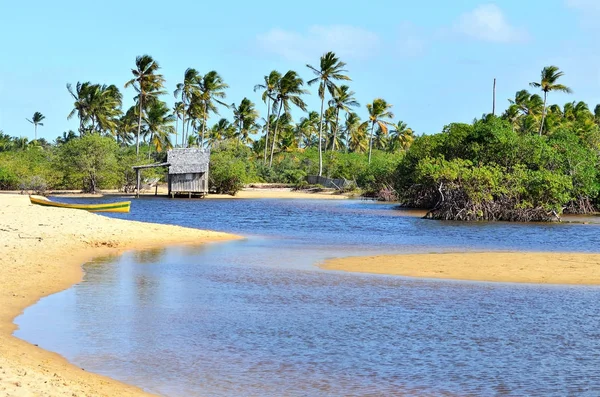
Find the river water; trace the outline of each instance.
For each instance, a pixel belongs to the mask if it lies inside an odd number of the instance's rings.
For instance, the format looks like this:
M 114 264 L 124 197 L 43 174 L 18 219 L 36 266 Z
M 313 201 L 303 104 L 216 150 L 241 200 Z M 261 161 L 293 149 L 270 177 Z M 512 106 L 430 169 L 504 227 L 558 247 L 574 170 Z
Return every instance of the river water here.
M 17 336 L 62 355 L 75 364 L 166 396 L 397 396 L 407 395 L 459 396 L 600 396 L 600 288 L 503 284 L 413 279 L 398 277 L 340 273 L 320 270 L 314 264 L 331 257 L 391 253 L 499 250 L 600 252 L 599 225 L 479 223 L 471 224 L 423 220 L 385 204 L 364 201 L 296 200 L 177 200 L 141 199 L 133 202 L 131 214 L 110 214 L 119 218 L 174 224 L 231 232 L 246 236 L 246 240 L 191 247 L 178 247 L 126 253 L 120 257 L 100 258 L 86 265 L 84 282 L 42 300 L 19 317 Z

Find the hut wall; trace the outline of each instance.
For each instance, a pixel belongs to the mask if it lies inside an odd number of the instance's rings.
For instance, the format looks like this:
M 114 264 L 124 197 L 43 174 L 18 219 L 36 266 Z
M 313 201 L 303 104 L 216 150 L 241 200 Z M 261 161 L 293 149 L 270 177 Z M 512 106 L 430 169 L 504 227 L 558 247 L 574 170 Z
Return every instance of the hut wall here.
M 186 193 L 190 192 L 195 193 L 208 193 L 208 180 L 206 171 L 201 173 L 169 174 L 169 191 L 175 193 L 181 192 Z

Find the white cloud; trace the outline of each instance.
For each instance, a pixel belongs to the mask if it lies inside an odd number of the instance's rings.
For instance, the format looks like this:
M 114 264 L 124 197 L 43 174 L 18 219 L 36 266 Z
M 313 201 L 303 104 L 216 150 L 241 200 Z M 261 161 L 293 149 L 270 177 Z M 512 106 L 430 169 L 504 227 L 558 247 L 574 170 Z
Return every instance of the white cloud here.
M 565 0 L 566 7 L 576 11 L 580 16 L 580 23 L 582 27 L 588 29 L 596 31 L 598 30 L 598 25 L 597 21 L 600 14 L 600 1 L 596 0 Z
M 501 9 L 494 4 L 485 4 L 477 7 L 473 10 L 461 15 L 454 25 L 454 30 L 459 33 L 477 40 L 490 42 L 503 43 L 510 43 L 527 41 L 529 37 L 528 33 L 523 29 L 512 26 L 505 17 Z
M 306 62 L 310 61 L 328 51 L 333 51 L 343 59 L 364 59 L 372 57 L 379 51 L 381 41 L 378 35 L 362 28 L 346 25 L 332 25 L 326 26 L 316 25 L 308 28 L 306 32 L 301 33 L 279 29 L 272 29 L 265 33 L 259 34 L 256 39 L 259 46 L 263 51 L 279 55 L 289 60 Z
M 567 7 L 575 9 L 586 12 L 600 12 L 600 2 L 597 0 L 565 0 L 565 4 Z

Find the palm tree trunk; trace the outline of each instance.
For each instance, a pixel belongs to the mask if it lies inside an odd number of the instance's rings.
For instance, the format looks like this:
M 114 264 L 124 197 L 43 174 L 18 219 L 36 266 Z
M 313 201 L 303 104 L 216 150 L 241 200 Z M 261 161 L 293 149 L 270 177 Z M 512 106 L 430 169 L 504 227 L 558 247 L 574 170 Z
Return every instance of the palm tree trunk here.
M 187 143 L 186 128 L 186 123 L 185 116 L 186 112 L 185 108 L 185 104 L 183 105 L 182 118 L 182 147 L 186 147 Z
M 184 126 L 184 135 L 182 145 L 182 147 L 187 147 L 188 145 L 188 138 L 189 132 L 190 120 L 189 118 L 186 122 L 186 123 Z
M 340 108 L 336 109 L 336 120 L 334 133 L 333 138 L 332 146 L 331 151 L 334 152 L 336 143 L 338 129 L 339 117 L 339 109 Z
M 204 106 L 203 117 L 202 136 L 200 144 L 200 148 L 204 146 L 205 133 L 206 129 L 207 117 L 206 110 L 207 112 L 207 105 L 205 101 Z
M 323 165 L 322 148 L 322 135 L 323 119 L 324 97 L 324 95 L 323 95 L 320 112 L 319 134 L 319 143 L 318 147 L 319 155 L 319 172 L 318 176 L 322 176 Z
M 270 132 L 270 109 L 271 111 L 270 103 L 271 99 L 268 96 L 267 107 L 268 107 L 267 120 L 265 138 L 264 159 L 263 164 L 266 164 L 267 155 L 268 141 L 269 136 Z
M 175 147 L 177 147 L 177 142 L 178 128 L 178 124 L 179 114 L 180 113 L 176 112 L 176 120 L 175 137 Z
M 371 160 L 372 148 L 373 136 L 373 132 L 375 123 L 372 123 L 372 126 L 370 134 L 369 149 L 368 162 L 370 165 Z
M 136 138 L 136 155 L 139 155 L 139 139 L 141 131 L 142 113 L 143 100 L 143 96 L 141 92 L 140 93 L 140 104 L 139 111 L 138 124 L 138 128 Z
M 34 139 L 37 140 L 37 123 L 34 123 Z
M 351 131 L 349 129 L 347 125 L 346 128 L 346 144 L 345 153 L 347 154 L 349 152 L 350 140 Z
M 540 128 L 539 132 L 539 136 L 541 136 L 543 131 L 544 124 L 546 112 L 547 94 L 547 93 L 548 92 L 544 91 L 544 102 L 542 116 Z
M 279 120 L 283 104 L 279 107 L 278 111 L 277 118 L 275 125 L 275 128 L 272 141 L 271 153 L 270 154 L 269 168 L 273 167 L 272 166 L 273 157 L 274 153 L 275 145 L 278 129 Z

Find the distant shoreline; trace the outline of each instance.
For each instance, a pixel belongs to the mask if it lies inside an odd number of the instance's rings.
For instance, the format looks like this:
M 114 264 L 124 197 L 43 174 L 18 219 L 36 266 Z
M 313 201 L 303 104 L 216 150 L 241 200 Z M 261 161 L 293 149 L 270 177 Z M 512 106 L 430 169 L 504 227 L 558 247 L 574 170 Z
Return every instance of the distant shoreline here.
M 208 194 L 205 199 L 259 199 L 263 198 L 278 199 L 347 199 L 352 197 L 344 194 L 340 194 L 334 191 L 315 192 L 296 190 L 289 188 L 246 188 L 238 192 L 235 196 L 223 194 Z M 92 198 L 98 198 L 106 196 L 134 197 L 135 195 L 131 193 L 125 193 L 114 190 L 107 190 L 97 194 L 82 193 L 75 190 L 58 190 L 56 191 L 48 191 L 45 195 L 52 195 L 69 197 Z M 164 198 L 168 197 L 167 187 L 159 185 L 158 196 Z M 141 196 L 146 197 L 155 197 L 155 189 L 141 191 Z M 0 191 L 0 194 L 20 194 L 20 191 Z

